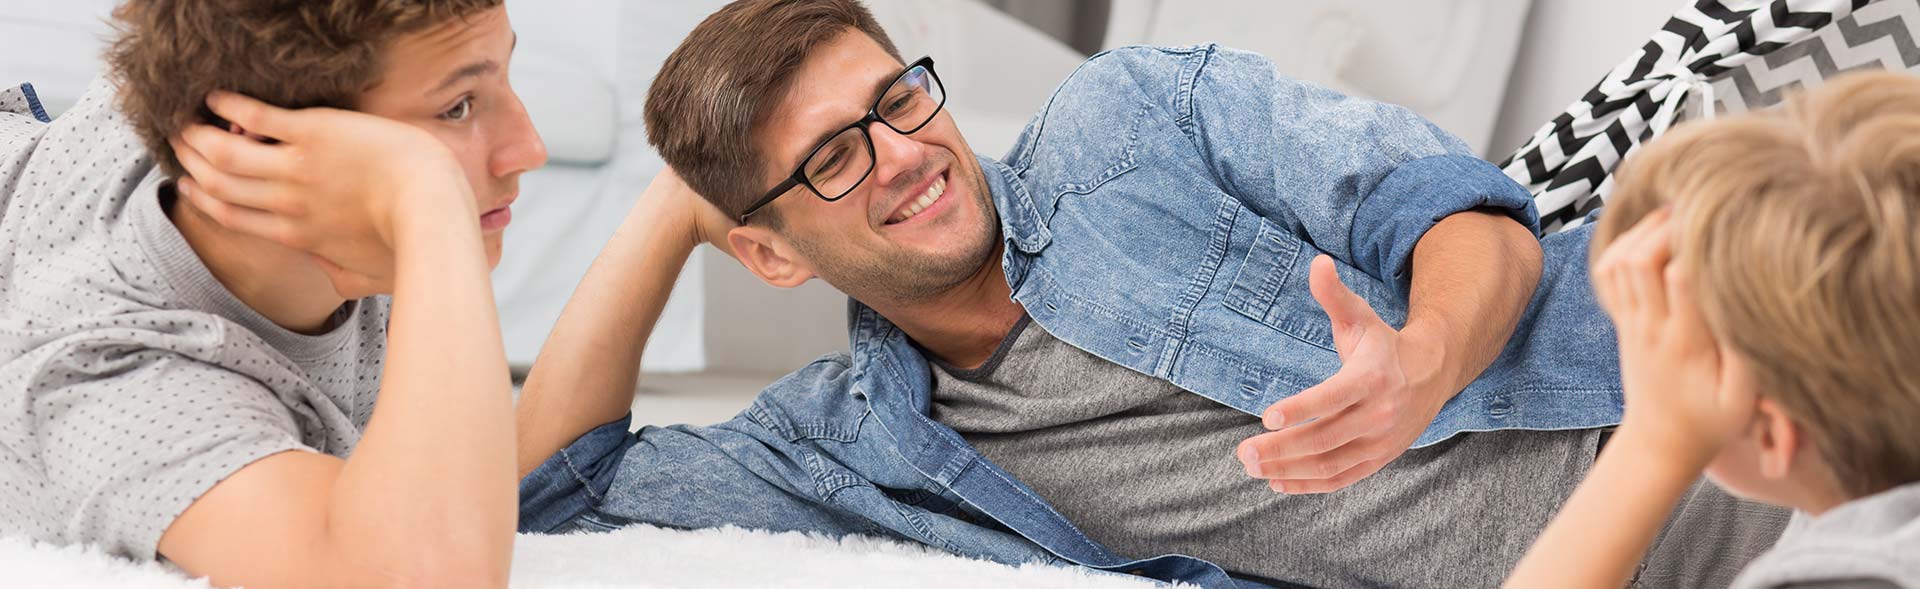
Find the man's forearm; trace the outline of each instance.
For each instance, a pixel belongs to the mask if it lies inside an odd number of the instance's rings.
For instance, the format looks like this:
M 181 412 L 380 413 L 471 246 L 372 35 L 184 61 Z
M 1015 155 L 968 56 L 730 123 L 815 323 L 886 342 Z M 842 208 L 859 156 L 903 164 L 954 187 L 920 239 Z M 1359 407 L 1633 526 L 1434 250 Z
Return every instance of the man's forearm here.
M 1415 246 L 1408 319 L 1403 328 L 1402 354 L 1407 358 L 1407 377 L 1416 390 L 1449 399 L 1473 380 L 1497 357 L 1511 336 L 1540 279 L 1542 259 L 1540 244 L 1526 227 L 1501 214 L 1473 211 L 1448 216 L 1429 230 Z
M 674 195 L 660 193 L 663 182 L 653 184 L 597 258 L 571 298 L 537 358 L 523 388 L 515 416 L 519 443 L 518 472 L 523 477 L 559 450 L 590 429 L 622 417 L 631 406 L 645 344 L 663 310 L 675 282 L 695 244 L 681 228 L 690 223 L 675 205 Z

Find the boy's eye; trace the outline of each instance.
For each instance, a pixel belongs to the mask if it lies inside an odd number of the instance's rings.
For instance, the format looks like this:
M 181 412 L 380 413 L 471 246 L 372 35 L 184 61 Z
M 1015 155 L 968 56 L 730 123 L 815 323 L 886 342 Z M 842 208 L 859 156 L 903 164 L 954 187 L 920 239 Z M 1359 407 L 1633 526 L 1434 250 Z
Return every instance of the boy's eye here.
M 470 114 L 472 109 L 473 97 L 466 97 L 461 99 L 458 103 L 448 110 L 440 115 L 443 120 L 454 121 L 456 122 L 466 120 Z

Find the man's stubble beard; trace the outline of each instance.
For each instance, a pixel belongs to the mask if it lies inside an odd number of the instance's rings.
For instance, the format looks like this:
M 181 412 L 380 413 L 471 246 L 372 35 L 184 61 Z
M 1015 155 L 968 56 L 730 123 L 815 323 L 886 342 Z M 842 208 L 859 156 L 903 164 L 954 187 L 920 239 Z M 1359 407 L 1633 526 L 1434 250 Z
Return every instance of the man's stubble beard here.
M 959 250 L 937 257 L 907 252 L 896 249 L 865 256 L 851 248 L 829 246 L 810 239 L 792 239 L 791 243 L 799 253 L 814 262 L 816 275 L 850 297 L 868 304 L 909 304 L 931 298 L 954 287 L 975 275 L 989 262 L 1000 234 L 998 216 L 981 170 L 976 166 L 969 176 L 969 188 L 981 217 L 979 225 L 966 229 L 972 233 Z

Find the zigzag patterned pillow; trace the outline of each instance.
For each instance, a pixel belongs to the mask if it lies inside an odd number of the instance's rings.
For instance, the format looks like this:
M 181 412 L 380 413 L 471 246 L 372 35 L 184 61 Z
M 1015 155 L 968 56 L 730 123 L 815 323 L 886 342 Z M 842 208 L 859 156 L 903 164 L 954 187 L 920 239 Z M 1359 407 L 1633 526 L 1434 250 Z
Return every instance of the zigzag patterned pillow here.
M 1615 166 L 1640 145 L 1688 117 L 1687 104 L 1711 103 L 1716 112 L 1740 112 L 1777 105 L 1790 89 L 1818 87 L 1828 77 L 1859 69 L 1888 69 L 1920 72 L 1920 0 L 1702 0 L 1673 16 L 1646 44 L 1500 164 L 1506 173 L 1533 193 L 1547 233 L 1577 227 L 1605 203 Z

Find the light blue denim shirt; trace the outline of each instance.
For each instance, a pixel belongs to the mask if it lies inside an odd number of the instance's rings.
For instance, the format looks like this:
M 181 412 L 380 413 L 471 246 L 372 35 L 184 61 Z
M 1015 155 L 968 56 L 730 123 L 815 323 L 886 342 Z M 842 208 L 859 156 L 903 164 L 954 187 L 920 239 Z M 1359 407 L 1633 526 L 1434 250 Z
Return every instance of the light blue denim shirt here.
M 1259 55 L 1207 46 L 1184 48 L 1125 48 L 1095 56 L 1067 79 L 1002 162 L 980 157 L 1002 225 L 1005 273 L 1017 300 L 1050 334 L 1101 357 L 1252 414 L 1323 380 L 1340 368 L 1327 319 L 1306 288 L 1308 263 L 1319 252 L 1336 258 L 1342 278 L 1392 325 L 1405 322 L 1413 245 L 1439 219 L 1465 210 L 1499 210 L 1532 228 L 1537 224 L 1528 194 L 1456 139 L 1404 108 L 1358 99 L 1283 77 Z M 522 531 L 609 529 L 637 521 L 684 529 L 724 526 L 897 537 L 996 562 L 1067 563 L 1212 587 L 1242 584 L 1205 560 L 1175 554 L 1133 561 L 1093 542 L 1017 479 L 980 456 L 957 433 L 927 417 L 932 385 L 929 362 L 902 331 L 857 301 L 850 308 L 851 354 L 828 356 L 774 383 L 734 420 L 711 426 L 648 427 L 631 434 L 624 419 L 588 433 L 522 481 Z M 1428 445 L 1467 430 L 1592 428 L 1618 423 L 1622 406 L 1613 332 L 1592 298 L 1585 271 L 1585 229 L 1544 238 L 1545 274 L 1508 347 L 1482 377 L 1448 403 L 1417 444 Z

